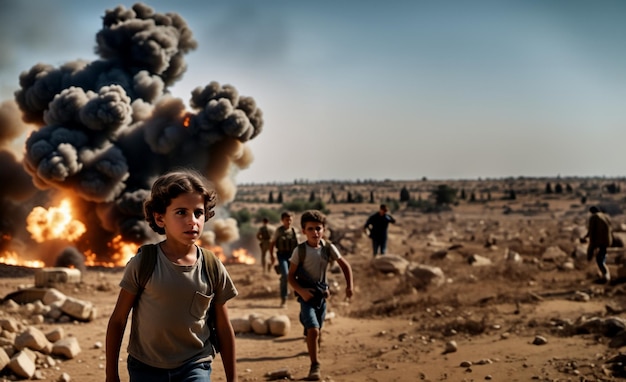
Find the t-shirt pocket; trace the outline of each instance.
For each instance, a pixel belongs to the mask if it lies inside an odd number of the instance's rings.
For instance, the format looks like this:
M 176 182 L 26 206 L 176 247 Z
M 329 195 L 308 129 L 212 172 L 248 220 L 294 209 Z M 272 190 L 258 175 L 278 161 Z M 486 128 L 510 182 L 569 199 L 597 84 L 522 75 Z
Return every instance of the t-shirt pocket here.
M 190 313 L 193 317 L 197 319 L 201 319 L 205 318 L 208 311 L 213 298 L 214 298 L 214 293 L 210 295 L 206 295 L 200 292 L 196 291 L 194 295 L 190 309 Z

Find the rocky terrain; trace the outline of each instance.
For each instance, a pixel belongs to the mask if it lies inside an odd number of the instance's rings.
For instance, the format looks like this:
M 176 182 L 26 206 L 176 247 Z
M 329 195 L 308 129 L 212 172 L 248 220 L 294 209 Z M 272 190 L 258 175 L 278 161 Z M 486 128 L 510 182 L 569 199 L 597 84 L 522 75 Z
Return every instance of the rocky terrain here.
M 517 180 L 447 182 L 459 192 L 464 189 L 466 196 L 439 212 L 429 212 L 418 203 L 395 202 L 404 186 L 410 192 L 411 200 L 428 201 L 438 182 L 268 185 L 241 185 L 237 200 L 228 208 L 234 214 L 244 208 L 253 212 L 269 208 L 281 211 L 281 205 L 265 203 L 268 193 L 282 193 L 286 201 L 309 197 L 312 192 L 326 201 L 335 193 L 335 202 L 326 204 L 332 236 L 354 269 L 356 294 L 349 302 L 344 299 L 341 273 L 330 273 L 334 292 L 329 304 L 329 317 L 324 329 L 321 358 L 324 381 L 472 381 L 483 380 L 518 381 L 615 381 L 625 377 L 623 347 L 626 343 L 625 288 L 621 267 L 624 245 L 609 249 L 609 266 L 614 277 L 610 284 L 598 284 L 595 264 L 586 262 L 586 245 L 578 240 L 585 232 L 588 205 L 600 205 L 611 214 L 618 246 L 626 237 L 626 218 L 621 210 L 624 198 L 618 190 L 606 188 L 616 181 L 600 179 L 549 180 L 553 189 L 558 183 L 563 189 L 547 191 L 546 180 Z M 93 304 L 94 313 L 81 319 L 63 312 L 54 318 L 37 302 L 38 309 L 4 300 L 0 322 L 15 322 L 13 330 L 2 325 L 2 339 L 18 338 L 26 331 L 48 334 L 61 330 L 64 338 L 76 338 L 79 349 L 61 354 L 43 349 L 33 350 L 39 380 L 95 381 L 104 379 L 104 340 L 107 320 L 115 301 L 122 269 L 88 267 L 79 283 L 59 283 L 53 286 L 63 295 Z M 275 273 L 264 273 L 259 264 L 226 264 L 241 294 L 229 304 L 230 318 L 240 323 L 253 317 L 264 320 L 278 316 L 289 318 L 290 324 L 283 336 L 252 328 L 240 329 L 237 335 L 238 368 L 241 381 L 261 381 L 288 376 L 297 381 L 305 377 L 309 367 L 295 300 L 280 308 L 277 294 L 278 280 Z M 372 260 L 369 240 L 360 230 L 367 216 L 376 211 L 380 200 L 387 201 L 398 224 L 391 225 L 387 258 Z M 3 265 L 0 270 L 0 291 L 4 297 L 34 284 L 34 269 Z M 348 191 L 365 197 L 361 203 L 347 203 L 343 200 Z M 0 376 L 6 380 L 24 379 L 6 366 Z M 213 381 L 225 381 L 220 362 L 214 364 Z M 19 350 L 13 343 L 2 345 L 16 354 Z M 250 251 L 258 257 L 258 249 L 249 244 Z M 375 202 L 368 201 L 373 189 Z

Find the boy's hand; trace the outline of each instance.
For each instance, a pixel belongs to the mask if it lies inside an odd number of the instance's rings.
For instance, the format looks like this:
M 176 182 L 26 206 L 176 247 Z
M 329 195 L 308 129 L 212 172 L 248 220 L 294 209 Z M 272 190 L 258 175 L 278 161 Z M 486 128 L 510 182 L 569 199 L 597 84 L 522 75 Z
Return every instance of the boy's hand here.
M 353 291 L 351 287 L 347 287 L 349 288 L 346 288 L 346 299 L 350 299 L 353 295 Z

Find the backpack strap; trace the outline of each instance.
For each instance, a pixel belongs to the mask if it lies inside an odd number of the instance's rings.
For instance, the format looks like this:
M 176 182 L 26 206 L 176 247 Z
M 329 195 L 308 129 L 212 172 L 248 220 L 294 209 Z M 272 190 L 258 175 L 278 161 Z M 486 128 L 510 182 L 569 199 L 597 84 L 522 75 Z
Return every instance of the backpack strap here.
M 215 291 L 216 287 L 219 282 L 219 272 L 218 263 L 219 259 L 215 255 L 213 252 L 203 247 L 200 247 L 204 258 L 205 269 L 207 273 L 213 294 Z
M 157 262 L 157 244 L 146 244 L 140 247 L 142 254 L 141 260 L 140 261 L 138 279 L 139 289 L 137 295 L 138 297 L 143 291 L 148 281 L 151 277 Z

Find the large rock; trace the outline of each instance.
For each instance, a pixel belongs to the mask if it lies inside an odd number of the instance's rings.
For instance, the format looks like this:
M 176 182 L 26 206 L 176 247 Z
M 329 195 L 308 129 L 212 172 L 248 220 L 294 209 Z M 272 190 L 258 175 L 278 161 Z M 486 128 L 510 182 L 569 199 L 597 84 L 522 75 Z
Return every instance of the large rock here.
M 386 273 L 403 274 L 405 273 L 409 265 L 409 261 L 398 255 L 388 254 L 375 257 L 371 263 L 373 268 L 380 272 Z
M 235 333 L 247 333 L 251 331 L 251 326 L 250 319 L 248 318 L 243 318 L 239 317 L 241 318 L 232 318 L 231 320 L 231 324 Z
M 467 260 L 470 265 L 475 266 L 487 266 L 492 265 L 492 261 L 488 258 L 477 254 L 473 254 L 469 256 Z
M 425 289 L 431 286 L 439 287 L 445 283 L 445 278 L 442 268 L 413 263 L 409 265 L 405 274 L 405 279 L 410 286 L 417 289 Z
M 290 329 L 290 318 L 286 315 L 279 315 L 270 317 L 267 321 L 269 329 L 270 334 L 276 336 L 284 336 L 288 334 Z
M 31 326 L 17 336 L 15 340 L 15 348 L 18 350 L 22 350 L 26 348 L 33 350 L 39 351 L 45 354 L 49 354 L 52 348 L 52 344 L 46 337 L 44 333 L 34 327 Z
M 2 348 L 0 348 L 0 370 L 4 369 L 9 363 L 10 362 L 10 358 L 6 351 Z
M 560 262 L 564 261 L 568 257 L 567 253 L 563 251 L 560 247 L 556 246 L 549 246 L 545 251 L 542 256 L 542 260 L 545 261 L 556 262 Z
M 79 320 L 86 321 L 91 321 L 94 317 L 94 307 L 92 303 L 87 301 L 80 300 L 69 296 L 61 306 L 61 311 L 66 314 L 70 316 Z
M 52 350 L 52 354 L 58 356 L 62 356 L 68 359 L 72 359 L 82 351 L 79 345 L 78 341 L 76 337 L 68 337 L 58 341 L 54 343 Z
M 20 351 L 13 356 L 10 361 L 8 367 L 11 371 L 19 377 L 30 379 L 34 375 L 36 368 L 35 362 L 24 352 Z
M 268 324 L 266 319 L 261 316 L 257 315 L 251 315 L 250 318 L 250 322 L 252 330 L 255 334 L 264 335 L 268 334 L 269 330 Z

